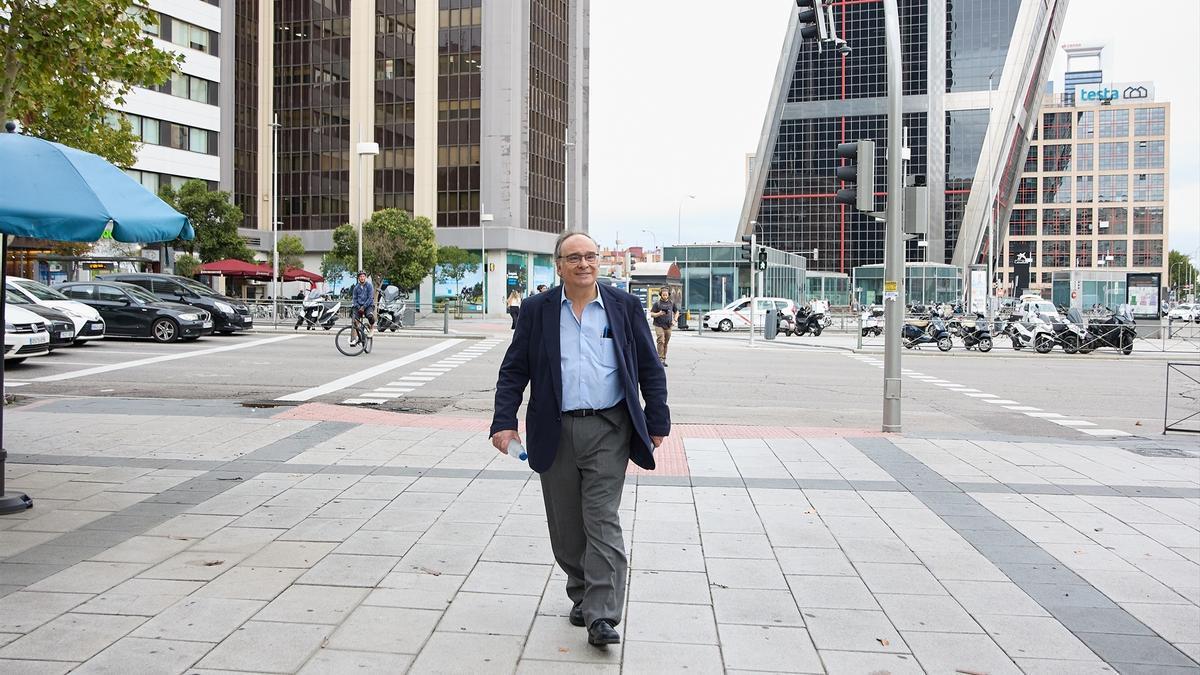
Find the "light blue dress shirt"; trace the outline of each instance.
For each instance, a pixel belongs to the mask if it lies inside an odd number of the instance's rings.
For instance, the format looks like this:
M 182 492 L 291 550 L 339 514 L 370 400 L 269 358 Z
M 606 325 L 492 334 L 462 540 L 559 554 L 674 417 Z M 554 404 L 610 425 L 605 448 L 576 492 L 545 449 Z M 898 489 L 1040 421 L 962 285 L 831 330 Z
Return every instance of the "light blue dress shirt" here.
M 563 293 L 559 320 L 562 381 L 562 410 L 603 409 L 615 406 L 623 400 L 624 396 L 618 370 L 618 359 L 615 342 L 598 288 L 596 298 L 584 307 L 581 320 L 576 317 L 571 300 Z

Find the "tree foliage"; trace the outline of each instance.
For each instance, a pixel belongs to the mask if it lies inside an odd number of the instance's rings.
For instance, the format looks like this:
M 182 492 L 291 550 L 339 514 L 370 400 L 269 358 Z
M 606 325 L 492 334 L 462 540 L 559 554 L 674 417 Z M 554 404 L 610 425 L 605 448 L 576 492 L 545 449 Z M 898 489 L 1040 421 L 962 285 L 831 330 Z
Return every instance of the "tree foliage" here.
M 345 274 L 351 272 L 350 266 L 340 257 L 331 251 L 325 254 L 322 258 L 320 265 L 320 274 L 325 278 L 327 282 L 331 282 L 340 278 Z
M 192 180 L 183 184 L 178 191 L 167 185 L 161 187 L 159 195 L 165 202 L 189 218 L 195 230 L 195 238 L 191 240 L 176 239 L 170 245 L 174 248 L 183 250 L 190 254 L 198 253 L 200 260 L 206 263 L 230 258 L 253 262 L 254 255 L 237 231 L 243 219 L 242 210 L 231 202 L 229 193 L 222 191 L 209 191 L 206 183 L 201 180 Z
M 425 217 L 414 217 L 406 211 L 395 209 L 386 209 L 374 213 L 363 225 L 363 267 L 378 288 L 381 280 L 386 279 L 404 291 L 410 291 L 418 287 L 422 279 L 430 273 L 437 261 L 437 247 L 432 223 Z M 332 254 L 351 270 L 357 265 L 357 232 L 353 225 L 345 224 L 334 230 Z
M 1170 250 L 1168 258 L 1169 279 L 1167 285 L 1171 288 L 1181 288 L 1185 285 L 1200 283 L 1200 275 L 1185 253 L 1175 250 Z
M 137 140 L 128 121 L 120 118 L 113 127 L 108 106 L 121 104 L 133 86 L 153 86 L 164 82 L 183 60 L 181 56 L 158 49 L 142 28 L 157 20 L 155 13 L 138 11 L 134 0 L 0 0 L 0 120 L 18 119 L 27 133 L 98 154 L 124 169 L 133 165 Z
M 479 267 L 480 256 L 478 251 L 470 251 L 454 246 L 443 246 L 438 248 L 436 259 L 437 263 L 436 272 L 437 281 L 443 283 L 454 282 L 456 293 L 460 292 L 460 285 L 465 276 L 476 271 Z
M 276 243 L 276 247 L 279 257 L 279 268 L 281 272 L 294 268 L 303 268 L 303 256 L 306 251 L 304 245 L 299 237 L 294 235 L 285 235 L 280 237 Z M 268 262 L 272 264 L 271 256 L 268 254 Z
M 176 256 L 174 266 L 175 274 L 189 278 L 193 277 L 200 271 L 201 261 L 192 255 L 184 254 Z

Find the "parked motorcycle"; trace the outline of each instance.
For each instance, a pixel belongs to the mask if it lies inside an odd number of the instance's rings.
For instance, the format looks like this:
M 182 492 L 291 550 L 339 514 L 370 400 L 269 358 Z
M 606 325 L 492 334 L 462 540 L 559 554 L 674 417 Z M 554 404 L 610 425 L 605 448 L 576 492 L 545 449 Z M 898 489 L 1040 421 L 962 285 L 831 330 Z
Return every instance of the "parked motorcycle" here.
M 820 336 L 825 326 L 821 324 L 825 314 L 814 312 L 809 308 L 803 307 L 798 307 L 794 319 L 794 332 L 796 336 L 802 336 L 811 333 L 814 337 Z
M 1040 354 L 1050 353 L 1056 343 L 1053 331 L 1049 324 L 1039 314 L 1035 313 L 1029 316 L 1013 315 L 1005 330 L 1011 341 L 1014 350 L 1030 347 Z
M 1089 351 L 1102 347 L 1109 347 L 1117 350 L 1124 355 L 1132 353 L 1136 332 L 1135 323 L 1130 312 L 1127 307 L 1123 306 L 1121 311 L 1113 312 L 1106 318 L 1089 322 L 1087 332 L 1089 338 L 1084 344 L 1080 351 L 1085 348 Z
M 1088 340 L 1087 325 L 1082 319 L 1081 313 L 1076 309 L 1068 310 L 1066 320 L 1055 316 L 1048 322 L 1053 333 L 1055 344 L 1061 345 L 1066 354 L 1075 354 L 1085 349 L 1084 345 Z M 1088 348 L 1084 353 L 1092 350 Z
M 777 314 L 777 326 L 779 332 L 789 337 L 796 333 L 796 323 L 793 316 L 781 310 L 776 310 Z
M 989 352 L 993 346 L 991 331 L 986 319 L 982 313 L 976 313 L 974 320 L 967 320 L 960 323 L 958 329 L 958 333 L 963 342 L 965 348 L 969 350 L 977 348 L 982 353 Z
M 861 313 L 861 329 L 862 337 L 877 336 L 881 335 L 883 331 L 884 311 L 883 307 L 872 307 Z
M 328 331 L 336 323 L 341 306 L 341 301 L 335 296 L 327 292 L 312 292 L 303 300 L 301 312 L 294 327 L 296 331 L 303 325 L 309 330 L 320 327 Z
M 906 321 L 902 331 L 902 335 L 904 346 L 909 349 L 925 344 L 936 344 L 940 351 L 945 352 L 952 350 L 952 340 L 951 335 L 943 319 L 935 314 L 930 314 L 929 319 L 911 319 Z
M 400 291 L 396 286 L 388 285 L 383 290 L 378 309 L 377 326 L 377 331 L 384 331 L 389 330 L 393 332 L 403 327 L 403 316 L 405 304 Z

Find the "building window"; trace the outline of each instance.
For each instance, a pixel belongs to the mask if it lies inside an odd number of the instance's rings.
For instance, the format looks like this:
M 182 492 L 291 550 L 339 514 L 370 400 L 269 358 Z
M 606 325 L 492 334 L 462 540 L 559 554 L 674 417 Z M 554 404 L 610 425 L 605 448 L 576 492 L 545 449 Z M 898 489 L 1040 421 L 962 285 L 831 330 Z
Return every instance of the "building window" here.
M 1128 168 L 1128 160 L 1129 148 L 1127 142 L 1112 142 L 1108 143 L 1101 143 L 1099 153 L 1099 170 L 1122 170 Z
M 1098 201 L 1103 203 L 1106 202 L 1123 202 L 1128 201 L 1128 174 L 1099 175 L 1099 180 Z
M 1099 221 L 1098 228 L 1099 235 L 1123 235 L 1128 233 L 1128 209 L 1123 207 L 1118 208 L 1100 208 L 1098 216 Z
M 1038 187 L 1037 178 L 1021 178 L 1017 193 L 1016 204 L 1036 204 L 1038 196 Z
M 143 26 L 143 32 L 160 38 L 179 46 L 215 55 L 217 51 L 218 33 L 163 14 L 151 13 L 156 15 L 156 22 L 148 26 Z M 170 30 L 162 30 L 165 26 Z
M 1165 141 L 1159 140 L 1155 141 L 1137 141 L 1134 147 L 1134 169 L 1160 169 L 1165 168 Z
M 1070 209 L 1064 208 L 1051 208 L 1049 209 L 1044 209 L 1042 215 L 1042 232 L 1043 236 L 1056 236 L 1069 235 L 1071 226 L 1071 213 Z
M 1160 238 L 1151 240 L 1133 240 L 1133 266 L 1138 267 L 1161 267 L 1163 263 L 1163 242 Z
M 1115 110 L 1099 110 L 1099 134 L 1101 138 L 1123 138 L 1129 136 L 1129 111 L 1126 109 L 1119 109 Z
M 1148 235 L 1149 234 L 1163 234 L 1164 222 L 1164 211 L 1163 207 L 1143 207 L 1133 207 L 1134 234 Z
M 1138 202 L 1160 202 L 1164 200 L 1165 182 L 1165 175 L 1158 173 L 1150 174 L 1142 173 L 1134 175 L 1133 201 Z
M 1042 203 L 1051 204 L 1056 204 L 1069 203 L 1072 201 L 1070 177 L 1057 176 L 1059 177 L 1043 177 L 1043 186 Z
M 1028 149 L 1023 172 L 1030 173 L 1038 171 L 1038 145 L 1031 145 Z
M 211 155 L 217 154 L 217 132 L 126 113 L 114 113 L 105 117 L 111 126 L 116 126 L 118 117 L 123 117 L 129 121 L 133 132 L 143 143 L 168 147 Z
M 181 188 L 184 183 L 199 179 L 127 168 L 124 172 L 151 192 L 157 195 L 162 186 L 168 185 L 177 190 Z M 211 192 L 219 189 L 218 181 L 204 181 Z
M 1094 137 L 1094 111 L 1082 111 L 1077 113 L 1078 124 L 1077 135 L 1076 137 L 1080 139 L 1089 139 Z
M 1161 136 L 1165 134 L 1165 108 L 1144 108 L 1136 109 L 1134 114 L 1135 126 L 1135 136 Z
M 1043 113 L 1042 134 L 1042 140 L 1051 140 L 1070 139 L 1072 136 L 1072 114 L 1068 112 Z
M 1011 213 L 1009 230 L 1010 236 L 1032 236 L 1036 234 L 1037 222 L 1037 209 L 1014 209 Z
M 1075 147 L 1075 159 L 1077 171 L 1089 171 L 1093 170 L 1094 162 L 1094 150 L 1095 146 L 1089 143 L 1087 144 L 1080 144 Z
M 1093 233 L 1094 217 L 1094 210 L 1090 208 L 1080 208 L 1075 210 L 1075 230 L 1077 235 L 1089 235 Z
M 174 72 L 169 80 L 160 85 L 152 87 L 154 91 L 211 105 L 218 105 L 218 83 L 179 72 Z
M 1089 240 L 1077 240 L 1075 243 L 1075 267 L 1092 267 L 1092 242 Z
M 1103 260 L 1105 267 L 1125 267 L 1127 264 L 1127 240 L 1121 239 L 1119 240 L 1101 240 L 1097 241 L 1097 264 Z
M 1070 265 L 1070 242 L 1066 240 L 1051 240 L 1042 242 L 1042 255 L 1041 266 L 1044 268 L 1067 267 Z
M 1072 146 L 1068 144 L 1057 144 L 1053 145 L 1043 145 L 1042 154 L 1042 172 L 1061 172 L 1070 171 L 1071 165 Z
M 1076 176 L 1075 185 L 1075 201 L 1080 202 L 1092 202 L 1094 198 L 1093 190 L 1094 186 L 1094 176 L 1086 175 L 1088 176 Z

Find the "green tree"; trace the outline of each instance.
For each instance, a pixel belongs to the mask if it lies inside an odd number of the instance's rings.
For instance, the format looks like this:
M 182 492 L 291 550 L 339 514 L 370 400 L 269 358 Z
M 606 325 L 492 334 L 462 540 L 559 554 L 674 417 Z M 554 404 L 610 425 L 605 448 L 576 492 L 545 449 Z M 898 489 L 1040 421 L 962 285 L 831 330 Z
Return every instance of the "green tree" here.
M 279 257 L 279 267 L 281 272 L 294 268 L 302 268 L 305 249 L 301 240 L 298 236 L 292 235 L 286 235 L 279 237 L 276 246 Z M 268 263 L 271 263 L 271 256 L 268 254 Z
M 199 272 L 201 264 L 200 260 L 193 256 L 188 254 L 176 255 L 174 270 L 177 275 L 192 278 Z
M 349 265 L 340 257 L 331 251 L 325 254 L 322 258 L 320 265 L 320 274 L 328 281 L 340 278 L 344 274 L 352 271 Z
M 185 250 L 189 254 L 198 253 L 201 261 L 208 262 L 232 258 L 247 261 L 254 261 L 254 255 L 237 231 L 243 219 L 242 210 L 231 202 L 229 193 L 222 191 L 210 191 L 203 180 L 190 180 L 183 184 L 177 192 L 169 184 L 161 187 L 159 195 L 164 201 L 189 218 L 195 230 L 195 240 L 176 240 L 170 244 L 173 248 Z
M 19 119 L 27 133 L 99 154 L 123 169 L 133 165 L 137 140 L 128 121 L 111 116 L 108 106 L 121 104 L 133 86 L 152 86 L 165 82 L 182 61 L 182 56 L 158 49 L 143 28 L 158 22 L 157 13 L 139 10 L 134 0 L 0 0 L 0 120 Z
M 1181 289 L 1184 285 L 1200 283 L 1200 276 L 1187 255 L 1180 251 L 1170 250 L 1168 258 L 1168 268 L 1169 274 L 1168 287 L 1174 289 Z
M 437 265 L 435 272 L 437 281 L 443 283 L 454 282 L 456 295 L 461 293 L 461 282 L 467 274 L 475 272 L 479 267 L 479 252 L 465 250 L 455 246 L 440 246 L 437 251 L 436 261 Z
M 363 225 L 363 267 L 378 288 L 381 280 L 385 278 L 405 292 L 418 287 L 422 279 L 430 273 L 437 261 L 437 247 L 432 223 L 425 217 L 414 217 L 407 212 L 396 209 L 385 209 L 375 213 Z M 357 232 L 353 225 L 345 224 L 334 230 L 332 254 L 352 270 L 357 264 Z

